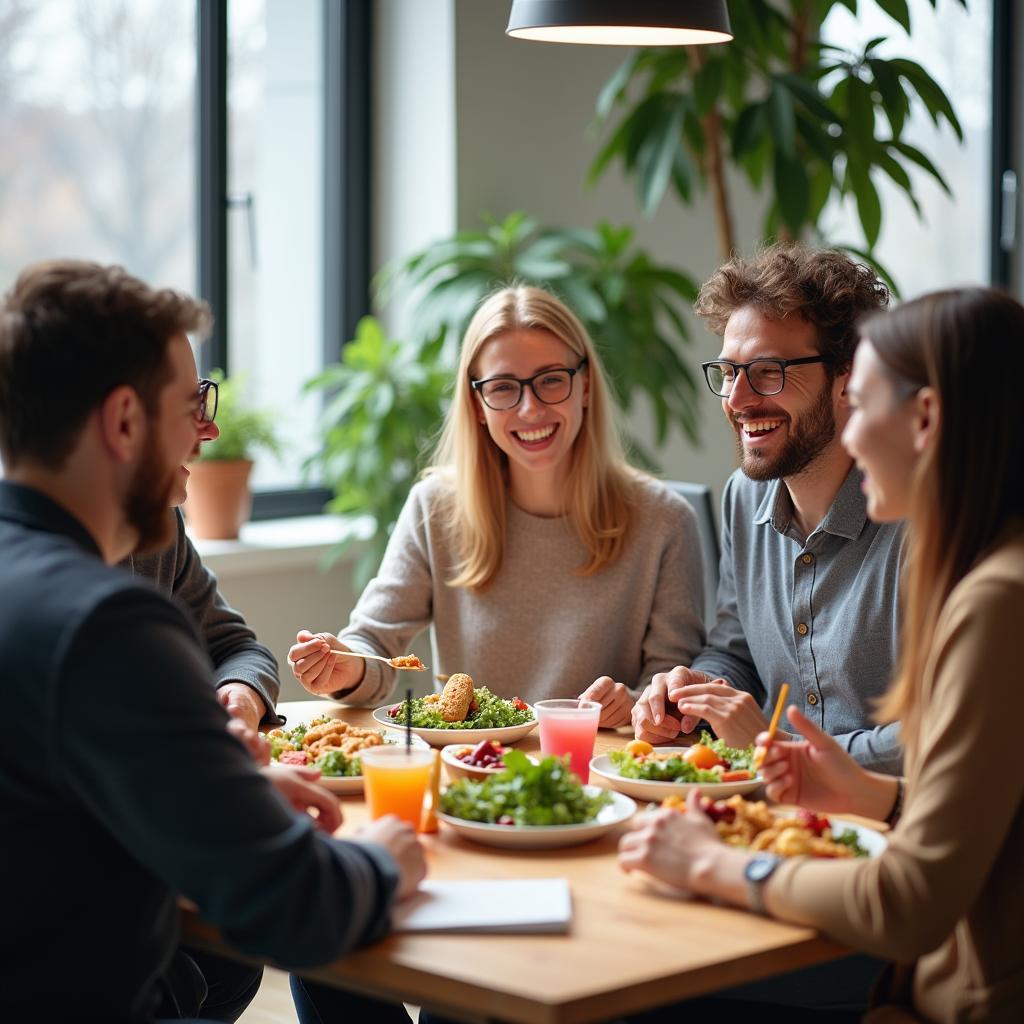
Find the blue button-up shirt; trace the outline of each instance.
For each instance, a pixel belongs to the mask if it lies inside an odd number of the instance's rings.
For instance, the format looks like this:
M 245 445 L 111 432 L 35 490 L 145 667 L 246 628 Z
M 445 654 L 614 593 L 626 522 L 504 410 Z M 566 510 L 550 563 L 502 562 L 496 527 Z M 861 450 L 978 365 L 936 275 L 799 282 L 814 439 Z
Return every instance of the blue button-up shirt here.
M 736 471 L 727 483 L 722 501 L 722 546 L 717 621 L 694 667 L 752 694 L 768 715 L 774 706 L 782 681 L 790 684 L 788 703 L 795 703 L 818 726 L 835 737 L 860 763 L 874 770 L 899 773 L 902 761 L 897 724 L 873 725 L 874 703 L 890 685 L 896 664 L 898 633 L 898 589 L 903 533 L 900 524 L 876 524 L 868 520 L 859 471 L 852 467 L 823 521 L 804 539 L 795 525 L 791 496 L 782 481 L 757 482 Z

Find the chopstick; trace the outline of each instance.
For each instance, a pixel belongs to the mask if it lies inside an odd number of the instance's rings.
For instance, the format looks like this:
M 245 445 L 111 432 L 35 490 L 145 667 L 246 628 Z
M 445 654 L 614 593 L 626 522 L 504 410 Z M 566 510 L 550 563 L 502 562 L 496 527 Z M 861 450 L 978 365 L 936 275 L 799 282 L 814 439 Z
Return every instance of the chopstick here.
M 754 753 L 754 766 L 759 769 L 762 764 L 767 751 L 774 739 L 783 708 L 787 699 L 789 690 L 789 683 L 782 682 L 772 718 L 769 725 L 767 743 L 757 747 Z

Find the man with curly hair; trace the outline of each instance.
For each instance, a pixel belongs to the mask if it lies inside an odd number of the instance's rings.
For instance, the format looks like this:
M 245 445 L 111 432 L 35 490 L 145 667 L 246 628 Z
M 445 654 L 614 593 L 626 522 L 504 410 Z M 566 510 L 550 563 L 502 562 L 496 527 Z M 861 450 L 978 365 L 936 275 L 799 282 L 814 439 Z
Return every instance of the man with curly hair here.
M 766 248 L 752 259 L 733 258 L 702 287 L 695 310 L 723 341 L 720 357 L 704 364 L 705 376 L 735 433 L 740 467 L 727 482 L 722 501 L 722 556 L 717 621 L 701 654 L 691 663 L 655 677 L 633 709 L 636 736 L 662 744 L 706 721 L 729 745 L 746 746 L 764 729 L 783 682 L 790 684 L 789 699 L 864 764 L 878 771 L 899 772 L 901 759 L 897 725 L 874 726 L 873 705 L 889 684 L 895 662 L 901 528 L 868 521 L 861 474 L 838 442 L 850 412 L 847 383 L 860 317 L 888 306 L 888 291 L 871 270 L 838 251 L 779 244 Z

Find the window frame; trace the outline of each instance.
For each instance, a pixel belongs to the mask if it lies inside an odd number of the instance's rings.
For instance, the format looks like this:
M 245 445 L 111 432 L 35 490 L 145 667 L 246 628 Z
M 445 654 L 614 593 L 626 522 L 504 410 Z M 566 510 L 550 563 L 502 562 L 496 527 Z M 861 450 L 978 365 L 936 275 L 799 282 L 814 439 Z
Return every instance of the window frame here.
M 321 0 L 324 46 L 324 155 L 322 183 L 324 203 L 322 353 L 323 366 L 336 360 L 346 339 L 353 337 L 356 323 L 370 310 L 371 108 L 371 0 Z M 215 366 L 230 374 L 228 355 L 229 295 L 228 216 L 228 0 L 196 0 L 197 64 L 197 201 L 197 278 L 199 295 L 209 303 L 216 317 L 213 333 L 199 351 L 200 372 L 206 377 Z M 279 490 L 254 491 L 252 520 L 318 514 L 334 493 L 324 486 Z

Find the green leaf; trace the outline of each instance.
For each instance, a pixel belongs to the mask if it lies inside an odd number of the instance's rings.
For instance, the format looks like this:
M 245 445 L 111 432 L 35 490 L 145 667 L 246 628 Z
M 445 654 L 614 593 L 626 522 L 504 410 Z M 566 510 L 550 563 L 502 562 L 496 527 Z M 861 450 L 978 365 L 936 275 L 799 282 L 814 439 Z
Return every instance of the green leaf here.
M 738 159 L 758 146 L 767 127 L 767 120 L 762 103 L 756 103 L 745 108 L 734 122 L 732 133 L 732 152 L 734 159 Z
M 944 178 L 926 155 L 910 144 L 900 141 L 892 141 L 890 144 L 895 150 L 930 174 L 933 178 L 948 195 L 952 197 L 952 193 Z
M 901 135 L 906 117 L 909 112 L 909 104 L 899 76 L 886 60 L 870 59 L 865 63 L 872 73 L 874 82 L 882 101 L 881 105 L 889 122 L 893 135 L 896 139 Z
M 658 125 L 659 131 L 651 133 L 642 156 L 638 157 L 639 183 L 639 192 L 644 213 L 650 216 L 661 202 L 672 172 L 676 152 L 681 145 L 681 133 L 684 110 L 681 103 Z
M 911 31 L 911 23 L 909 7 L 906 0 L 875 0 L 879 7 L 894 20 L 898 22 L 905 31 L 909 35 Z
M 857 154 L 863 159 L 873 148 L 875 140 L 875 126 L 874 107 L 869 87 L 855 75 L 847 79 L 848 84 L 846 94 L 847 117 L 845 123 L 845 129 L 848 140 L 848 148 L 851 153 Z
M 693 92 L 698 114 L 704 116 L 718 101 L 724 85 L 726 70 L 726 60 L 721 58 L 709 58 L 693 79 Z
M 950 101 L 939 85 L 923 67 L 915 62 L 904 58 L 894 58 L 888 62 L 890 67 L 910 83 L 924 103 L 934 123 L 938 126 L 940 117 L 944 117 L 953 129 L 958 139 L 963 141 L 963 131 Z
M 809 185 L 806 171 L 802 162 L 798 158 L 788 156 L 781 150 L 777 149 L 775 155 L 775 191 L 780 213 L 784 221 L 794 234 L 799 234 L 806 220 L 809 207 Z
M 636 68 L 639 54 L 634 52 L 616 70 L 603 87 L 599 94 L 596 106 L 596 116 L 599 121 L 605 121 L 614 106 L 622 96 Z
M 796 121 L 790 92 L 779 82 L 775 82 L 766 105 L 767 115 L 776 146 L 788 156 L 793 156 L 795 152 Z
M 847 168 L 849 180 L 855 197 L 860 221 L 865 234 L 868 250 L 872 250 L 877 242 L 881 225 L 881 203 L 876 189 L 867 170 L 862 165 L 850 163 Z

